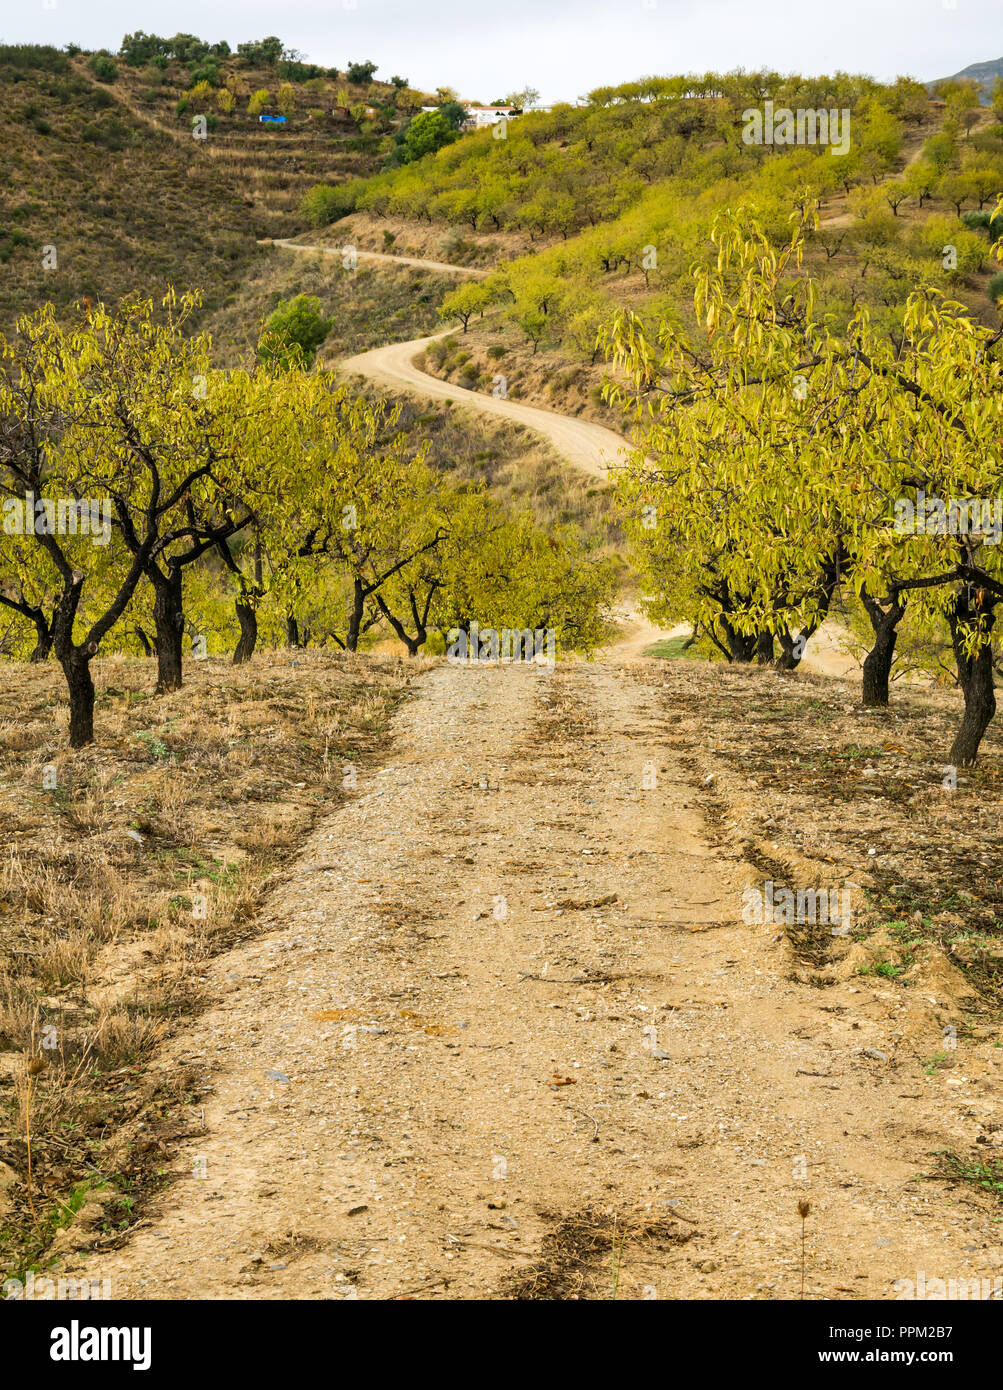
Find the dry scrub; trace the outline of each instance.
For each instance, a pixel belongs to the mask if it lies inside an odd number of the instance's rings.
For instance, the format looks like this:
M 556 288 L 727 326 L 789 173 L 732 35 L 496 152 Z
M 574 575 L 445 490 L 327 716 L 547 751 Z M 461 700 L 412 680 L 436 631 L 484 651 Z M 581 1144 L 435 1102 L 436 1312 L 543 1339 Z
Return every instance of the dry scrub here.
M 58 667 L 0 666 L 0 816 L 8 845 L 0 874 L 0 1265 L 16 1270 L 39 1263 L 57 1230 L 86 1204 L 109 1238 L 132 1222 L 167 1140 L 180 1137 L 175 1108 L 198 1087 L 194 1074 L 174 1073 L 166 1089 L 145 1079 L 145 1065 L 155 1045 L 206 1003 L 201 980 L 207 961 L 252 930 L 259 902 L 274 872 L 290 858 L 317 819 L 342 799 L 347 764 L 363 770 L 379 751 L 389 716 L 416 671 L 391 658 L 360 659 L 322 653 L 284 652 L 237 670 L 216 661 L 193 663 L 183 692 L 154 699 L 151 664 L 115 658 L 99 663 L 98 744 L 73 753 L 66 746 L 66 712 Z
M 834 939 L 827 926 L 789 928 L 797 969 L 819 986 L 852 974 L 876 974 L 917 996 L 936 974 L 941 992 L 969 1014 L 997 1020 L 1003 1003 L 1003 867 L 999 854 L 999 824 L 1003 785 L 1003 745 L 998 725 L 991 725 L 975 769 L 959 769 L 953 790 L 945 756 L 962 710 L 957 695 L 916 684 L 895 688 L 888 710 L 862 708 L 858 683 L 679 659 L 651 668 L 650 678 L 660 684 L 668 745 L 689 754 L 702 780 L 702 808 L 725 841 L 742 844 L 745 855 L 768 878 L 792 888 L 854 886 L 852 930 L 847 938 Z

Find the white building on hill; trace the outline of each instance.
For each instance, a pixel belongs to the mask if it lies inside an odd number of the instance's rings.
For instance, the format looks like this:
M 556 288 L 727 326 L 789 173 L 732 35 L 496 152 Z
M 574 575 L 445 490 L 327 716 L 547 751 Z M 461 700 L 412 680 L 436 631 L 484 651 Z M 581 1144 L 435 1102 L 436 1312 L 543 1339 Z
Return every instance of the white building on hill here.
M 467 103 L 467 114 L 466 129 L 479 129 L 496 125 L 501 119 L 510 119 L 522 113 L 515 108 L 506 106 L 490 107 L 475 105 Z M 422 112 L 433 112 L 439 108 L 435 106 L 422 106 Z M 536 110 L 545 108 L 533 108 Z
M 487 107 L 470 105 L 468 109 L 468 124 L 477 129 L 496 125 L 501 119 L 508 119 L 518 113 L 515 108 L 505 107 Z

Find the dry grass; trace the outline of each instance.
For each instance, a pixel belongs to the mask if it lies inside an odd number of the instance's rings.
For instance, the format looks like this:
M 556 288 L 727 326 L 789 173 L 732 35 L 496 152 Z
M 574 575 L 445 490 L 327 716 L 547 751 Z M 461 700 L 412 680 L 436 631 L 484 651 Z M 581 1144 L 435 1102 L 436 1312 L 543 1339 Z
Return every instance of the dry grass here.
M 505 376 L 507 397 L 596 422 L 625 434 L 630 432 L 622 411 L 609 408 L 602 399 L 601 388 L 609 373 L 604 359 L 598 354 L 595 362 L 570 360 L 567 353 L 556 347 L 540 346 L 535 353 L 517 326 L 494 314 L 472 320 L 465 335 L 461 329 L 427 349 L 419 364 L 428 373 L 469 389 L 491 393 L 496 374 Z
M 540 525 L 546 528 L 561 524 L 575 525 L 587 542 L 613 553 L 622 550 L 623 538 L 612 502 L 612 485 L 589 476 L 564 461 L 547 441 L 532 430 L 508 420 L 487 418 L 461 405 L 415 401 L 412 397 L 401 398 L 400 427 L 417 448 L 427 444 L 429 464 L 457 482 L 482 481 L 499 500 L 516 509 L 530 509 Z
M 98 744 L 74 753 L 65 747 L 62 677 L 57 667 L 0 666 L 0 820 L 9 848 L 0 868 L 0 1161 L 17 1171 L 16 1209 L 0 1213 L 0 1267 L 23 1268 L 40 1260 L 75 1190 L 95 1172 L 115 1186 L 130 1221 L 150 1176 L 142 1154 L 121 1137 L 143 1117 L 145 1134 L 175 1132 L 177 1103 L 191 1093 L 192 1078 L 169 1077 L 154 1089 L 146 1069 L 157 1044 L 204 1002 L 202 976 L 204 963 L 251 931 L 270 875 L 296 851 L 316 820 L 338 805 L 345 762 L 362 767 L 380 751 L 391 713 L 415 672 L 395 659 L 301 652 L 261 655 L 246 669 L 214 661 L 193 664 L 182 693 L 153 699 L 150 663 L 114 658 L 96 664 Z M 27 1191 L 29 1132 L 31 1155 L 33 1219 Z
M 232 295 L 209 321 L 219 364 L 228 367 L 253 358 L 263 322 L 282 300 L 302 293 L 319 297 L 325 316 L 333 318 L 335 327 L 317 355 L 318 366 L 332 367 L 344 357 L 394 341 L 403 341 L 435 332 L 440 325 L 436 311 L 444 295 L 454 287 L 454 277 L 402 266 L 361 262 L 355 271 L 344 270 L 340 258 L 319 253 L 315 256 L 280 249 L 262 250 L 260 268 L 246 279 L 238 294 Z
M 468 224 L 456 225 L 412 221 L 393 216 L 377 217 L 358 212 L 327 227 L 303 235 L 301 240 L 310 244 L 334 246 L 353 244 L 359 249 L 439 261 L 452 264 L 491 269 L 500 262 L 550 245 L 556 240 L 537 237 L 534 243 L 527 234 L 516 229 L 502 231 L 472 230 Z M 453 277 L 450 287 L 454 289 L 457 282 Z
M 0 277 L 0 325 L 9 330 L 17 315 L 52 300 L 61 310 L 85 295 L 112 303 L 127 293 L 161 293 L 167 284 L 203 290 L 208 311 L 233 300 L 260 255 L 257 238 L 294 236 L 307 226 L 300 209 L 304 193 L 317 182 L 366 177 L 382 163 L 378 137 L 362 138 L 353 125 L 335 127 L 307 118 L 308 109 L 332 104 L 338 84 L 328 81 L 322 94 L 297 86 L 297 114 L 283 132 L 262 128 L 243 100 L 234 116 L 222 117 L 205 142 L 193 140 L 190 113 L 176 114 L 176 102 L 186 94 L 187 70 L 174 63 L 165 75 L 121 63 L 114 83 L 97 82 L 84 56 L 41 55 L 15 73 L 0 64 L 5 94 L 5 187 L 0 196 L 0 246 L 14 233 L 19 234 Z M 247 89 L 264 86 L 275 92 L 275 72 L 246 72 Z M 55 269 L 44 268 L 42 248 L 54 244 L 59 261 Z
M 700 807 L 723 846 L 738 847 L 766 878 L 791 889 L 855 885 L 851 935 L 835 939 L 826 924 L 787 926 L 795 972 L 820 987 L 856 972 L 881 975 L 907 999 L 932 992 L 921 987 L 928 971 L 938 971 L 937 995 L 952 993 L 970 1014 L 997 1021 L 1003 1009 L 1003 865 L 999 853 L 999 824 L 1003 793 L 1003 727 L 998 719 L 989 727 L 975 768 L 957 770 L 957 788 L 944 787 L 947 752 L 963 710 L 957 692 L 916 684 L 895 686 L 887 710 L 862 707 L 859 682 L 692 660 L 668 660 L 645 670 L 664 723 L 664 742 L 684 755 L 700 788 Z

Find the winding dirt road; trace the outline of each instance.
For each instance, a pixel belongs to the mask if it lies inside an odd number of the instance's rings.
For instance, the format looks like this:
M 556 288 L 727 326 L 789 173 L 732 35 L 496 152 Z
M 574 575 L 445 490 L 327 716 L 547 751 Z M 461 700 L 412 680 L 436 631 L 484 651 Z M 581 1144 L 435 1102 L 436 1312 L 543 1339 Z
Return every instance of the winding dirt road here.
M 549 440 L 566 461 L 591 476 L 607 481 L 609 469 L 630 446 L 624 438 L 601 425 L 508 399 L 466 389 L 433 377 L 415 365 L 414 358 L 437 338 L 448 334 L 438 334 L 412 341 L 387 345 L 344 360 L 338 367 L 344 374 L 358 374 L 375 383 L 419 393 L 428 399 L 456 401 L 483 413 L 507 418 L 534 430 Z
M 352 248 L 357 259 L 405 265 L 442 273 L 451 273 L 470 278 L 485 278 L 489 271 L 437 261 Z M 258 245 L 275 246 L 292 251 L 343 257 L 348 248 L 301 243 L 294 240 L 265 238 L 258 241 Z
M 642 662 L 646 620 L 632 615 L 615 663 L 436 665 L 397 716 L 387 761 L 321 823 L 274 887 L 253 939 L 205 967 L 213 1008 L 163 1047 L 153 1067 L 168 1076 L 197 1065 L 211 1094 L 190 1107 L 188 1133 L 169 1165 L 174 1181 L 118 1250 L 89 1249 L 87 1231 L 62 1233 L 60 1273 L 110 1280 L 113 1299 L 797 1298 L 802 1278 L 799 1198 L 812 1198 L 803 1274 L 807 1298 L 888 1298 L 917 1273 L 985 1278 L 1003 1262 L 992 1208 L 918 1183 L 931 1151 L 964 1145 L 974 1116 L 989 1124 L 995 1105 L 994 1053 L 939 1086 L 896 1041 L 903 1037 L 902 1004 L 879 978 L 848 970 L 818 990 L 800 980 L 781 930 L 742 923 L 742 890 L 763 877 L 741 846 L 742 784 L 709 793 L 708 732 L 676 663 Z M 600 427 L 438 383 L 410 364 L 421 342 L 379 349 L 343 364 L 376 380 L 518 419 L 545 434 L 576 465 L 600 476 L 623 442 Z M 936 1016 L 920 1046 L 930 1051 L 943 1036 Z
M 374 384 L 415 393 L 432 400 L 451 400 L 483 413 L 511 419 L 543 435 L 570 465 L 590 475 L 606 481 L 610 466 L 616 464 L 631 447 L 625 438 L 599 424 L 452 385 L 421 370 L 413 360 L 436 338 L 447 334 L 439 334 L 411 341 L 387 345 L 344 360 L 338 367 L 345 374 L 360 375 Z M 843 677 L 860 671 L 860 662 L 847 653 L 840 628 L 830 622 L 810 639 L 801 664 L 806 671 Z M 611 653 L 624 658 L 639 657 L 652 643 L 689 632 L 689 627 L 677 626 L 668 631 L 651 623 L 638 608 L 630 609 L 627 628 Z

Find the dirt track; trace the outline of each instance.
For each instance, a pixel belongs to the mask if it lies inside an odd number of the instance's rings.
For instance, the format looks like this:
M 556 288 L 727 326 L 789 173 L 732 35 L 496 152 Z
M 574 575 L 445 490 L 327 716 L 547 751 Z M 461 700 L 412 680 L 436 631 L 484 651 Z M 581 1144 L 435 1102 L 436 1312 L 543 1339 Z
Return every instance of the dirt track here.
M 448 329 L 440 334 L 384 346 L 343 360 L 338 367 L 345 375 L 358 375 L 375 384 L 414 393 L 431 400 L 452 400 L 473 410 L 513 420 L 545 436 L 568 463 L 591 476 L 607 480 L 610 470 L 630 447 L 627 439 L 596 423 L 453 385 L 419 369 L 414 359 L 437 337 L 448 336 Z M 861 669 L 856 659 L 848 655 L 839 629 L 829 623 L 810 640 L 802 662 L 804 670 L 840 676 Z M 632 611 L 629 621 L 629 654 L 638 656 L 650 645 L 683 629 L 673 628 L 670 633 L 650 623 L 637 609 Z M 431 270 L 450 270 L 466 274 L 484 274 L 439 262 L 361 251 L 358 256 L 385 262 L 401 262 Z M 341 254 L 340 248 L 324 247 L 283 240 L 269 243 L 290 250 Z
M 456 401 L 478 411 L 510 419 L 544 435 L 572 466 L 606 481 L 609 468 L 629 446 L 622 437 L 598 424 L 480 392 L 471 391 L 433 377 L 416 366 L 413 360 L 438 334 L 426 338 L 388 345 L 345 360 L 338 367 L 344 374 L 359 374 L 378 384 L 416 392 L 430 399 Z
M 488 271 L 449 263 L 410 257 L 404 255 L 381 253 L 355 248 L 355 254 L 358 259 L 406 265 L 437 272 L 453 273 L 462 277 L 481 278 L 488 276 Z M 298 252 L 336 256 L 342 256 L 345 248 L 339 247 L 303 243 L 290 239 L 267 239 L 258 244 L 271 245 Z
M 683 748 L 699 738 L 662 698 L 651 666 L 567 664 L 552 672 L 534 666 L 437 666 L 398 717 L 393 755 L 348 804 L 321 825 L 271 898 L 263 935 L 215 963 L 208 982 L 220 1003 L 158 1059 L 165 1072 L 196 1061 L 213 1087 L 201 1135 L 183 1144 L 162 1209 L 117 1252 L 91 1255 L 81 1269 L 111 1279 L 114 1298 L 312 1298 L 611 1297 L 614 1243 L 623 1239 L 618 1298 L 797 1297 L 800 1282 L 798 1198 L 809 1197 L 808 1297 L 892 1296 L 896 1278 L 984 1272 L 1003 1256 L 990 1215 L 915 1180 L 930 1149 L 959 1142 L 973 1103 L 989 1114 L 992 1099 L 938 1088 L 860 1053 L 884 1038 L 881 984 L 814 990 L 790 980 L 788 951 L 775 928 L 742 925 L 740 889 L 757 878 L 723 828 L 712 832 L 699 813 L 701 770 Z

